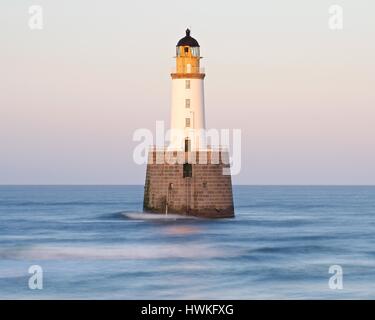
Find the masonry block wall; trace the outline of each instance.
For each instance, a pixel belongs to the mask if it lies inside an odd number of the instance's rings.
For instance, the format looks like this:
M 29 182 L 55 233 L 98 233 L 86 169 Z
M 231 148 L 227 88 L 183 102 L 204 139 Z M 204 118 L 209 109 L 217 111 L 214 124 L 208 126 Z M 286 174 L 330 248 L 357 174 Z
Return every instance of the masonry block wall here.
M 169 151 L 159 151 L 153 150 L 149 152 L 144 194 L 144 210 L 148 212 L 165 213 L 164 212 L 212 218 L 234 217 L 234 210 L 231 178 L 231 174 L 223 174 L 223 168 L 229 172 L 228 157 L 228 151 L 202 151 L 184 152 L 180 153 Z M 177 163 L 174 161 L 169 159 L 178 159 Z

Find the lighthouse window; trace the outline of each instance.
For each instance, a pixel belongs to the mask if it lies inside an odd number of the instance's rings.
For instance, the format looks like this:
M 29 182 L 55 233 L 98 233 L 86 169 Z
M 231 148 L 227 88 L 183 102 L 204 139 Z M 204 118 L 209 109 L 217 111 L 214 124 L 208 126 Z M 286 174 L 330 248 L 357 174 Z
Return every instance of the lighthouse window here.
M 185 127 L 190 127 L 190 118 L 185 118 Z
M 185 83 L 185 87 L 186 89 L 190 89 L 190 80 L 186 80 Z
M 199 57 L 200 53 L 199 47 L 193 47 L 191 48 L 192 54 L 193 56 L 198 57 Z
M 190 99 L 186 99 L 185 102 L 185 106 L 186 108 L 190 108 Z
M 191 143 L 190 139 L 186 138 L 185 141 L 185 152 L 190 152 L 191 150 Z

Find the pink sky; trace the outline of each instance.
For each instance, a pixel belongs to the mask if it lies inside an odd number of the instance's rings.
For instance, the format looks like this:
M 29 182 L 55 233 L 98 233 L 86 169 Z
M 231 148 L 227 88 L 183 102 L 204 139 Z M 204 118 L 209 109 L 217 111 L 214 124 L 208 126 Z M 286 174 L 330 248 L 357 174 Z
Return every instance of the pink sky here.
M 144 183 L 145 167 L 134 164 L 132 154 L 136 143 L 132 141 L 132 133 L 139 128 L 154 129 L 156 120 L 169 120 L 170 96 L 170 75 L 176 42 L 183 36 L 186 26 L 191 25 L 193 35 L 200 43 L 205 69 L 206 116 L 208 128 L 242 128 L 242 172 L 232 180 L 237 184 L 375 184 L 375 64 L 374 21 L 375 3 L 371 1 L 335 1 L 344 7 L 344 30 L 332 31 L 327 27 L 329 1 L 319 0 L 307 4 L 300 1 L 263 1 L 252 4 L 247 1 L 227 2 L 193 1 L 181 19 L 179 5 L 171 0 L 162 8 L 154 3 L 138 3 L 126 4 L 122 1 L 108 1 L 107 6 L 98 1 L 64 1 L 64 7 L 56 1 L 39 1 L 44 8 L 45 26 L 42 31 L 32 31 L 27 28 L 28 7 L 33 1 L 5 1 L 0 4 L 0 20 L 5 23 L 0 29 L 1 46 L 0 75 L 0 184 L 140 184 Z

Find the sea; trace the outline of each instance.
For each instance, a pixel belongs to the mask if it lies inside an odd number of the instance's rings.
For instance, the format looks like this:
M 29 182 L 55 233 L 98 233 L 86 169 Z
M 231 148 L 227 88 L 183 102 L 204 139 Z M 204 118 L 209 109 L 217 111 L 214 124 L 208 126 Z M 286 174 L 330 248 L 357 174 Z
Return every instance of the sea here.
M 375 299 L 375 186 L 234 186 L 235 218 L 214 220 L 175 215 L 155 215 L 142 212 L 143 186 L 0 186 L 0 299 Z

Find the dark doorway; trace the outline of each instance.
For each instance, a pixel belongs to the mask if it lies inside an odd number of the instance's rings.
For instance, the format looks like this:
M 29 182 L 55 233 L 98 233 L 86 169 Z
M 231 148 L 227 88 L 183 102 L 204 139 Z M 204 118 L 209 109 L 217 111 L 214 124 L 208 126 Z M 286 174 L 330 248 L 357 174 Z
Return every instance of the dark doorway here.
M 190 177 L 192 177 L 192 164 L 186 163 L 184 163 L 183 166 L 183 178 Z

